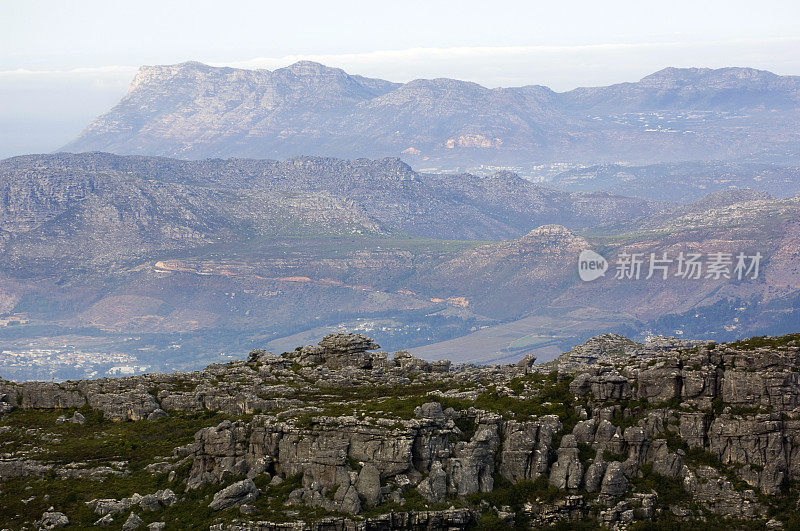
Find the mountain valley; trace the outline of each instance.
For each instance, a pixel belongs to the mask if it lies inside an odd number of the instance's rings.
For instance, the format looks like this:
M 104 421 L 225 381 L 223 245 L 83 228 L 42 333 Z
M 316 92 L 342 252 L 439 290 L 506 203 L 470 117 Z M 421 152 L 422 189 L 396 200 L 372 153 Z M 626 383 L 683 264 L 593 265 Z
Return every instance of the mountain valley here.
M 4 350 L 3 374 L 15 378 L 82 377 L 131 371 L 193 369 L 237 351 L 265 346 L 279 350 L 290 342 L 339 330 L 361 330 L 392 348 L 413 348 L 418 355 L 468 361 L 512 360 L 534 351 L 544 360 L 601 331 L 617 331 L 641 338 L 651 333 L 683 334 L 720 340 L 735 339 L 762 330 L 778 334 L 792 330 L 798 293 L 798 198 L 776 199 L 757 191 L 721 191 L 688 205 L 593 192 L 562 192 L 503 171 L 491 176 L 418 173 L 397 159 L 347 161 L 312 157 L 283 161 L 229 160 L 183 161 L 171 159 L 91 153 L 20 156 L 0 163 L 2 275 L 0 279 L 0 336 Z M 762 277 L 751 281 L 688 280 L 624 282 L 609 275 L 592 283 L 580 282 L 575 269 L 579 252 L 591 248 L 609 258 L 622 252 L 761 252 L 765 258 Z

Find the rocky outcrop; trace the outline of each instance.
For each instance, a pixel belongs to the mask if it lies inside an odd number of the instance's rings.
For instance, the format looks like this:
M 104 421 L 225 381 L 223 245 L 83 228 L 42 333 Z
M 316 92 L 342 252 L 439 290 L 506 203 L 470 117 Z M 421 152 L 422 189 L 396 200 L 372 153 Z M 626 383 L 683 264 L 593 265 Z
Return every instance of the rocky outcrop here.
M 550 482 L 559 489 L 577 489 L 583 484 L 583 467 L 579 459 L 579 452 L 577 446 L 577 442 L 574 435 L 568 434 L 563 437 L 557 453 L 558 458 L 552 467 L 550 474 Z
M 351 417 L 335 418 L 325 417 L 315 418 L 311 429 L 298 426 L 291 422 L 277 422 L 271 417 L 257 417 L 249 424 L 226 422 L 199 432 L 190 450 L 193 460 L 188 483 L 193 489 L 210 482 L 219 483 L 233 477 L 277 473 L 287 476 L 301 475 L 303 487 L 292 494 L 293 501 L 356 514 L 361 511 L 361 496 L 367 506 L 374 506 L 385 496 L 395 491 L 399 497 L 410 483 L 419 483 L 418 490 L 431 501 L 440 501 L 449 495 L 464 496 L 478 492 L 490 492 L 493 486 L 494 460 L 499 448 L 500 417 L 491 415 L 480 418 L 474 435 L 467 441 L 450 440 L 459 434 L 452 420 L 445 417 L 438 403 L 426 408 L 435 412 L 427 418 L 413 419 L 394 427 L 376 425 L 369 419 L 361 421 Z
M 538 421 L 519 422 L 514 420 L 504 423 L 503 436 L 504 442 L 501 452 L 499 471 L 505 478 L 511 481 L 518 481 L 528 479 L 533 479 L 549 471 L 553 437 L 561 428 L 561 423 L 557 416 L 544 416 Z
M 239 506 L 250 503 L 256 499 L 260 493 L 259 489 L 251 479 L 247 479 L 235 483 L 216 493 L 208 507 L 214 510 L 221 510 Z
M 446 531 L 466 529 L 474 520 L 474 515 L 469 509 L 457 509 L 453 508 L 447 510 L 398 512 L 357 520 L 340 517 L 327 517 L 308 524 L 297 523 L 253 522 L 245 524 L 221 524 L 210 527 L 212 531 L 363 531 L 377 529 L 434 530 Z
M 33 416 L 38 410 L 65 409 L 61 417 L 44 410 L 58 436 L 40 428 L 0 426 L 2 437 L 20 436 L 22 451 L 0 458 L 0 481 L 35 476 L 98 480 L 106 475 L 138 477 L 124 463 L 90 469 L 78 463 L 58 464 L 25 457 L 21 452 L 35 452 L 77 429 L 101 435 L 112 421 L 128 421 L 151 428 L 224 414 L 232 417 L 197 430 L 191 440 L 147 464 L 144 470 L 172 486 L 151 494 L 100 498 L 87 502 L 97 525 L 169 517 L 168 507 L 204 496 L 202 503 L 217 515 L 236 513 L 250 523 L 220 525 L 224 529 L 289 529 L 257 517 L 266 514 L 284 521 L 313 508 L 314 521 L 296 522 L 299 529 L 371 529 L 370 524 L 385 528 L 461 529 L 490 521 L 510 525 L 525 517 L 535 526 L 553 525 L 565 520 L 587 520 L 619 531 L 638 521 L 672 518 L 691 523 L 703 518 L 745 518 L 755 525 L 775 513 L 786 521 L 794 482 L 800 479 L 800 411 L 795 380 L 800 371 L 800 337 L 758 340 L 771 346 L 753 350 L 748 344 L 634 347 L 605 356 L 599 349 L 583 362 L 564 365 L 561 372 L 533 364 L 488 367 L 436 365 L 401 352 L 390 359 L 366 336 L 337 334 L 279 357 L 255 350 L 246 361 L 211 366 L 195 373 L 51 384 L 2 384 L 7 403 Z M 509 492 L 508 505 L 498 501 L 497 492 Z M 619 344 L 606 338 L 594 346 Z M 39 400 L 31 396 L 36 388 L 44 394 Z M 2 418 L 14 420 L 15 408 Z
M 130 497 L 119 499 L 93 499 L 85 504 L 96 514 L 102 516 L 114 516 L 125 512 L 136 506 L 143 511 L 157 511 L 175 504 L 178 498 L 172 490 L 167 489 L 157 491 L 153 494 L 141 495 L 137 493 Z
M 69 524 L 69 518 L 63 513 L 51 510 L 43 514 L 40 520 L 35 523 L 41 529 L 53 529 L 67 527 Z

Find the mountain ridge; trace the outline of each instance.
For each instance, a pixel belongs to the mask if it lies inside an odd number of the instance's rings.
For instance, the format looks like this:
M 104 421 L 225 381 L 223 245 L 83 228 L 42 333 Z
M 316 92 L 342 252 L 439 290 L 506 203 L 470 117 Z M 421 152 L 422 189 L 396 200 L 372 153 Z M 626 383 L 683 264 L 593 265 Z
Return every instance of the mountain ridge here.
M 646 330 L 674 334 L 676 330 L 708 339 L 732 339 L 754 333 L 782 333 L 795 327 L 800 284 L 797 268 L 798 198 L 771 199 L 761 191 L 726 191 L 689 206 L 597 193 L 556 191 L 501 170 L 489 176 L 420 173 L 395 157 L 376 161 L 307 157 L 284 160 L 219 159 L 198 161 L 98 153 L 23 156 L 0 161 L 0 339 L 5 354 L 0 365 L 5 374 L 70 377 L 94 373 L 112 374 L 116 367 L 192 368 L 224 357 L 232 349 L 283 341 L 295 335 L 320 335 L 343 328 L 365 330 L 396 349 L 462 340 L 471 344 L 446 351 L 444 356 L 484 362 L 537 352 L 541 359 L 601 329 L 640 337 Z M 712 279 L 626 282 L 606 278 L 580 283 L 575 266 L 578 254 L 588 247 L 612 261 L 616 253 L 740 252 L 763 253 L 763 279 L 720 284 Z M 122 353 L 126 362 L 116 362 L 105 353 Z M 492 336 L 481 343 L 472 333 Z M 90 360 L 76 367 L 75 356 Z
M 800 76 L 779 76 L 766 71 L 735 67 L 720 69 L 663 69 L 634 82 L 556 92 L 542 86 L 487 88 L 472 82 L 445 78 L 421 79 L 398 83 L 355 75 L 314 62 L 304 61 L 276 70 L 250 70 L 208 66 L 197 62 L 141 67 L 125 97 L 113 109 L 93 120 L 76 139 L 62 148 L 66 151 L 105 151 L 196 159 L 217 157 L 284 158 L 300 155 L 338 156 L 343 158 L 399 156 L 416 167 L 434 166 L 461 167 L 477 162 L 509 165 L 562 160 L 647 162 L 710 159 L 795 160 L 796 114 L 800 112 Z

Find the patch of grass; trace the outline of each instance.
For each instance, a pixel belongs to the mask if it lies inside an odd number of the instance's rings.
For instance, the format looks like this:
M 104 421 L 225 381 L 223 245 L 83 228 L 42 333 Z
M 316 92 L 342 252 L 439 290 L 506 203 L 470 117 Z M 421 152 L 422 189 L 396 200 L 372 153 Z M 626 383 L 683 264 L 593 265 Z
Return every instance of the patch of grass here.
M 519 395 L 523 393 L 525 389 L 525 387 L 523 379 L 519 377 L 515 377 L 510 380 L 507 385 L 515 394 Z
M 171 413 L 168 417 L 154 421 L 117 422 L 104 419 L 101 412 L 85 406 L 79 410 L 86 418 L 86 423 L 81 425 L 69 423 L 57 424 L 56 419 L 62 415 L 71 416 L 75 410 L 16 410 L 0 418 L 0 426 L 10 426 L 16 429 L 16 435 L 22 444 L 31 446 L 30 452 L 26 457 L 59 464 L 74 462 L 85 462 L 94 467 L 112 461 L 128 461 L 131 471 L 139 470 L 159 456 L 171 456 L 173 448 L 193 441 L 195 433 L 203 427 L 215 425 L 229 417 L 211 412 L 187 413 Z M 51 444 L 24 430 L 36 429 L 56 437 L 60 442 Z
M 462 416 L 454 421 L 456 425 L 462 433 L 461 440 L 466 441 L 471 440 L 477 430 L 477 426 L 474 420 L 470 417 Z
M 588 444 L 580 442 L 577 444 L 579 452 L 579 460 L 585 468 L 587 467 L 596 455 L 596 451 Z
M 509 524 L 498 516 L 496 512 L 492 510 L 489 510 L 482 513 L 475 524 L 471 529 L 477 529 L 491 531 L 497 531 L 506 530 L 509 528 Z
M 680 450 L 688 453 L 690 449 L 686 441 L 681 438 L 677 433 L 671 430 L 665 430 L 663 434 L 660 435 L 660 437 L 666 440 L 668 449 L 673 452 Z
M 534 395 L 519 398 L 502 395 L 493 387 L 489 387 L 486 392 L 480 394 L 477 398 L 474 405 L 479 408 L 500 413 L 507 418 L 526 419 L 539 416 L 554 414 L 559 416 L 566 431 L 571 431 L 572 427 L 580 420 L 574 408 L 579 403 L 569 390 L 569 384 L 573 381 L 571 377 L 559 378 L 557 371 L 546 375 L 535 374 L 519 379 L 515 386 L 525 388 L 525 382 L 536 388 Z
M 44 511 L 52 506 L 68 515 L 72 526 L 78 528 L 89 528 L 99 517 L 87 509 L 85 502 L 97 498 L 124 498 L 136 493 L 145 494 L 169 487 L 179 492 L 182 487 L 179 482 L 168 482 L 165 474 L 152 474 L 144 469 L 146 465 L 155 462 L 160 457 L 171 456 L 174 448 L 192 442 L 197 431 L 205 427 L 217 424 L 226 418 L 219 414 L 206 412 L 194 414 L 174 414 L 156 421 L 120 422 L 105 420 L 100 412 L 85 406 L 79 410 L 88 420 L 82 425 L 69 423 L 57 424 L 56 420 L 62 413 L 70 417 L 75 410 L 16 410 L 0 417 L 0 425 L 12 427 L 11 435 L 19 440 L 17 451 L 25 451 L 25 458 L 36 459 L 58 466 L 76 462 L 83 463 L 85 468 L 105 466 L 114 461 L 127 461 L 130 474 L 122 477 L 110 476 L 99 478 L 85 477 L 64 479 L 53 474 L 43 477 L 5 479 L 0 486 L 0 528 L 18 528 L 39 518 Z M 188 476 L 188 463 L 177 473 L 180 478 Z M 35 495 L 34 499 L 24 505 L 22 501 Z M 141 516 L 146 520 L 147 512 Z
M 642 476 L 634 478 L 632 481 L 635 491 L 647 493 L 653 491 L 657 493 L 657 498 L 656 502 L 657 506 L 664 508 L 675 505 L 681 504 L 687 500 L 687 494 L 683 488 L 680 480 L 662 475 L 653 471 L 651 464 L 647 463 L 642 465 L 641 470 Z
M 603 450 L 603 460 L 607 462 L 612 462 L 614 461 L 623 462 L 627 460 L 627 456 L 623 454 L 615 453 L 608 450 Z
M 777 349 L 795 345 L 800 345 L 800 332 L 786 335 L 773 337 L 767 336 L 758 336 L 729 343 L 725 346 L 736 349 L 743 350 L 754 350 L 758 348 L 770 348 Z
M 497 474 L 494 481 L 494 487 L 491 492 L 472 494 L 466 497 L 469 503 L 476 506 L 485 501 L 496 507 L 509 506 L 515 511 L 519 511 L 525 503 L 538 500 L 544 502 L 552 502 L 562 497 L 565 492 L 550 484 L 548 478 L 543 475 L 538 477 L 534 480 L 525 480 L 515 483 L 511 482 Z
M 684 460 L 687 464 L 697 466 L 708 466 L 715 469 L 727 479 L 731 482 L 735 490 L 742 491 L 753 488 L 738 476 L 733 465 L 723 463 L 717 455 L 702 448 L 693 447 L 688 450 Z

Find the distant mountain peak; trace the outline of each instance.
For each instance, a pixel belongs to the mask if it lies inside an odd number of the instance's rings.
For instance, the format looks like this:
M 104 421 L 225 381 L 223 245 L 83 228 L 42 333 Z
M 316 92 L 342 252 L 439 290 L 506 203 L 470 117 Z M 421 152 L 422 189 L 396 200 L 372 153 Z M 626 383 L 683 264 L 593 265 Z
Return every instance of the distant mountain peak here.
M 780 76 L 768 71 L 745 67 L 728 67 L 715 69 L 707 68 L 689 68 L 667 67 L 642 78 L 640 83 L 646 86 L 659 85 L 669 83 L 677 85 L 716 82 L 728 82 L 733 84 L 750 81 L 765 81 L 780 78 Z
M 286 158 L 301 154 L 335 156 L 344 158 L 401 156 L 423 167 L 445 169 L 483 164 L 498 167 L 521 167 L 533 161 L 578 161 L 595 163 L 608 160 L 638 163 L 671 160 L 732 159 L 749 156 L 799 157 L 798 121 L 791 112 L 800 112 L 800 79 L 752 69 L 665 68 L 636 82 L 557 93 L 535 86 L 489 89 L 473 82 L 444 78 L 414 80 L 404 84 L 359 76 L 313 61 L 303 60 L 272 71 L 217 67 L 194 61 L 171 65 L 141 67 L 124 99 L 107 113 L 92 121 L 77 139 L 61 149 L 72 151 L 107 151 L 124 154 L 160 155 L 192 159 L 212 157 Z M 650 123 L 642 118 L 608 118 L 657 111 L 692 111 L 676 115 L 676 123 Z M 740 129 L 727 129 L 724 113 L 756 111 Z M 722 126 L 730 135 L 723 139 L 715 132 Z M 703 112 L 699 121 L 690 113 Z
M 313 61 L 307 60 L 300 60 L 283 68 L 291 70 L 316 70 L 320 71 L 325 70 L 335 70 L 342 71 L 341 69 L 334 67 L 330 67 L 321 63 Z

